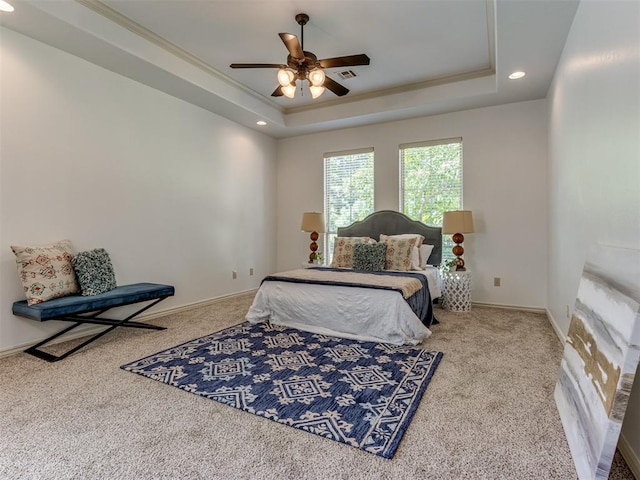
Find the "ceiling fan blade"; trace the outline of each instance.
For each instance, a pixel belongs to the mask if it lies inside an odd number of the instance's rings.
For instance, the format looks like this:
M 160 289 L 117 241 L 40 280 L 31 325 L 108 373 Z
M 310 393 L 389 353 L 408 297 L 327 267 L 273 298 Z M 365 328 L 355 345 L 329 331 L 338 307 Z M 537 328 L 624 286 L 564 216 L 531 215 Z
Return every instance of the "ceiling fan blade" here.
M 331 77 L 326 76 L 323 86 L 331 91 L 338 96 L 343 96 L 349 93 L 349 89 L 338 83 L 330 78 Z
M 282 91 L 282 87 L 279 85 L 274 91 L 270 96 L 279 97 L 284 95 Z
M 290 55 L 297 60 L 304 60 L 305 57 L 301 46 L 297 36 L 292 34 L 286 33 L 279 33 L 279 35 L 288 50 Z
M 369 65 L 370 61 L 369 57 L 365 54 L 357 54 L 359 55 L 354 55 L 331 58 L 319 60 L 320 66 L 324 68 L 341 67 L 355 66 L 364 65 Z
M 230 65 L 230 68 L 238 69 L 249 68 L 286 68 L 286 66 L 281 64 L 268 64 L 248 63 L 234 63 Z

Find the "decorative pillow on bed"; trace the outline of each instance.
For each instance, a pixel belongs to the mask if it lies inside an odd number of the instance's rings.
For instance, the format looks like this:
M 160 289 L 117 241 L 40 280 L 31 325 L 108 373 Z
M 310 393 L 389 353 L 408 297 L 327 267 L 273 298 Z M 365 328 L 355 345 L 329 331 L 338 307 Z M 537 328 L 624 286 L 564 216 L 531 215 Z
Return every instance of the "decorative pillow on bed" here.
M 396 238 L 385 236 L 384 240 L 380 242 L 386 244 L 386 256 L 385 269 L 390 270 L 407 271 L 411 270 L 413 249 L 416 248 L 417 238 Z
M 91 250 L 79 253 L 74 257 L 72 262 L 80 287 L 83 296 L 97 295 L 111 290 L 117 287 L 113 267 L 108 254 L 105 250 L 101 248 Z
M 358 244 L 377 243 L 369 237 L 336 237 L 334 244 L 334 249 L 331 267 L 334 268 L 353 268 L 353 249 L 354 245 Z
M 16 257 L 18 271 L 27 299 L 28 305 L 34 305 L 55 298 L 78 293 L 80 291 L 72 265 L 72 247 L 70 240 L 62 240 L 49 245 L 31 246 L 10 246 Z
M 424 269 L 428 265 L 429 265 L 428 261 L 431 254 L 435 246 L 426 244 L 422 244 L 419 249 L 420 250 L 421 264 Z
M 422 270 L 426 260 L 421 257 L 421 253 L 420 248 L 424 240 L 423 236 L 419 234 L 401 234 L 388 236 L 381 233 L 380 238 L 381 243 L 385 238 L 402 239 L 415 239 L 416 243 L 414 248 L 411 253 L 411 264 L 409 270 Z
M 386 254 L 387 246 L 383 243 L 377 243 L 369 244 L 362 243 L 353 245 L 353 270 L 379 271 L 384 270 L 386 262 Z

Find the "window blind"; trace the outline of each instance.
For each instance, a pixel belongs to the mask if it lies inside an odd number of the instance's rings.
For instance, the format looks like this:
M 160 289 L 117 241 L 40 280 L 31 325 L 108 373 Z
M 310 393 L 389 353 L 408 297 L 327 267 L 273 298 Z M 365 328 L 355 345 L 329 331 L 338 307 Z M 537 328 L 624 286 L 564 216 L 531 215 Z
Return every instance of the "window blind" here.
M 337 234 L 337 228 L 349 225 L 355 221 L 361 220 L 374 211 L 374 153 L 373 148 L 328 153 L 324 154 L 324 169 L 325 215 L 326 229 L 324 247 L 324 256 L 329 262 L 333 253 L 333 244 Z

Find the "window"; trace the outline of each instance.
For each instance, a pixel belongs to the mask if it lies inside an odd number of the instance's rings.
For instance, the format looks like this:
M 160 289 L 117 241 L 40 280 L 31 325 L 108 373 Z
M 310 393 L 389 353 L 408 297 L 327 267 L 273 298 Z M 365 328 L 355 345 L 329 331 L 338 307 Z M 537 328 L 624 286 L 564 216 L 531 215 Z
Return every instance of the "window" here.
M 325 213 L 326 229 L 324 247 L 324 256 L 329 262 L 333 253 L 333 246 L 337 233 L 337 228 L 349 225 L 355 221 L 363 219 L 374 211 L 374 157 L 373 148 L 368 149 L 342 152 L 328 153 L 324 155 L 325 188 Z
M 400 203 L 402 212 L 414 219 L 429 225 L 442 226 L 443 212 L 462 209 L 462 138 L 457 138 L 400 145 Z M 445 236 L 443 243 L 443 259 L 455 258 L 450 250 L 453 246 L 451 238 Z

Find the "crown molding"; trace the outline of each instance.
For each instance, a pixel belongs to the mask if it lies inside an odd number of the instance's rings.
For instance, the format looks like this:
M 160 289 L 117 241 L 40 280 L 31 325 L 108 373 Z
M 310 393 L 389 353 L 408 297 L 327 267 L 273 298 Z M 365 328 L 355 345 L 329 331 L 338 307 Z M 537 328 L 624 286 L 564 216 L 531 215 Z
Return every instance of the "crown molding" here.
M 392 95 L 427 89 L 432 87 L 491 76 L 496 74 L 495 69 L 488 67 L 480 70 L 435 78 L 412 84 L 385 89 L 372 91 L 364 94 L 350 96 L 347 98 L 338 98 L 334 100 L 323 102 L 319 104 L 310 104 L 296 107 L 286 108 L 283 111 L 284 115 L 289 114 L 312 111 L 319 108 L 329 107 L 335 105 L 341 105 L 373 99 L 386 97 Z

